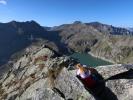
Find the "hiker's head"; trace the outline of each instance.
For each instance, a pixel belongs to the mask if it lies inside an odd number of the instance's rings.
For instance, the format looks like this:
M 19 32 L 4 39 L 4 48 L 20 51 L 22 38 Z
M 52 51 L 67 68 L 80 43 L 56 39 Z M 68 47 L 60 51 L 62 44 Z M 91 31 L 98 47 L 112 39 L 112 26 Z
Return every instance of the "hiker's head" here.
M 78 69 L 82 67 L 83 66 L 79 63 L 74 66 Z
M 75 65 L 76 69 L 80 69 L 80 72 L 83 73 L 87 71 L 87 68 L 82 66 L 79 62 L 77 65 L 76 63 L 76 67 Z

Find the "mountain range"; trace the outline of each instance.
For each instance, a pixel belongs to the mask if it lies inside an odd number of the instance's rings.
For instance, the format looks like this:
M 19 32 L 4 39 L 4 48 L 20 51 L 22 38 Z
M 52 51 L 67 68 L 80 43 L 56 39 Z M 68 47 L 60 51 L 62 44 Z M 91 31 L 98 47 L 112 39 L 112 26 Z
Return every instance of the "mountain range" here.
M 64 24 L 59 26 L 53 27 L 46 27 L 39 25 L 36 21 L 19 22 L 13 21 L 8 23 L 0 23 L 0 65 L 1 63 L 0 72 L 0 100 L 93 100 L 97 99 L 104 100 L 132 100 L 133 96 L 133 69 L 132 71 L 133 65 L 128 63 L 132 63 L 133 59 L 133 33 L 127 29 L 104 24 L 98 22 L 84 23 L 77 21 L 71 24 Z M 71 60 L 70 56 L 66 56 L 75 52 L 79 52 L 88 53 L 94 56 L 102 58 L 107 59 L 115 63 L 122 63 L 118 64 L 103 66 L 98 66 L 95 68 L 99 74 L 103 76 L 103 79 L 110 80 L 106 82 L 102 80 L 98 87 L 94 88 L 95 94 L 91 93 L 88 88 L 87 90 L 80 80 L 76 76 L 76 71 L 69 68 Z
M 38 24 L 37 22 L 33 21 L 20 22 L 14 21 L 10 21 L 12 22 L 4 23 L 0 23 L 0 60 L 0 64 L 2 64 L 6 62 L 10 59 L 13 54 L 21 50 L 22 50 L 33 43 L 35 43 L 39 41 L 40 44 L 46 44 L 55 50 L 61 53 L 62 54 L 69 54 L 73 52 L 89 52 L 95 55 L 96 56 L 105 58 L 116 62 L 120 62 L 129 63 L 132 61 L 133 57 L 133 36 L 132 38 L 133 32 L 125 28 L 115 27 L 111 25 L 108 25 L 97 22 L 85 23 L 83 23 L 79 21 L 75 21 L 74 23 L 70 24 L 64 24 L 59 26 L 53 27 L 45 27 Z
M 63 42 L 69 46 L 67 47 L 72 49 L 71 50 L 78 52 L 85 52 L 93 54 L 93 55 L 101 58 L 108 59 L 114 62 L 119 63 L 132 63 L 133 57 L 133 33 L 125 28 L 115 27 L 111 25 L 109 25 L 103 24 L 98 22 L 84 23 L 77 21 L 71 24 L 66 24 L 59 26 L 53 29 L 60 31 L 60 35 L 62 38 L 62 42 Z

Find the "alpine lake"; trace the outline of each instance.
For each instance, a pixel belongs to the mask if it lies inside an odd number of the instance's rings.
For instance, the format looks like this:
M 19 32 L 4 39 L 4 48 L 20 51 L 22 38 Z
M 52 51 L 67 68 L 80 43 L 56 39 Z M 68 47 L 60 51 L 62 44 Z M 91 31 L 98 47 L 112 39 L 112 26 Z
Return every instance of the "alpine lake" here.
M 111 65 L 112 63 L 99 58 L 91 56 L 90 54 L 84 53 L 74 53 L 71 55 L 69 56 L 76 59 L 78 59 L 78 60 L 81 64 L 86 65 L 92 67 L 94 67 L 106 65 Z

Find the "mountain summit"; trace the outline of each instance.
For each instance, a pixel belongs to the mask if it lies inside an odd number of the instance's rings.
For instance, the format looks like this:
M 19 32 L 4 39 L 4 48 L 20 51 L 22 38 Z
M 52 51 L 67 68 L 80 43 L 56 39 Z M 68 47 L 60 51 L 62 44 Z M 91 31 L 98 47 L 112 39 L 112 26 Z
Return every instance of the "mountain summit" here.
M 12 21 L 8 23 L 0 23 L 0 48 L 1 46 L 0 51 L 0 59 L 3 59 L 3 61 L 0 61 L 0 63 L 4 62 L 6 59 L 14 53 L 20 50 L 21 50 L 27 46 L 31 43 L 31 41 L 36 39 L 39 38 L 44 38 L 44 35 L 46 32 L 41 26 L 34 21 L 20 22 Z M 31 39 L 32 36 L 32 40 Z
M 24 55 L 20 56 L 20 54 L 18 59 L 14 59 L 2 68 L 9 67 L 5 70 L 3 70 L 3 73 L 0 73 L 0 99 L 3 100 L 81 100 L 79 99 L 86 100 L 94 100 L 95 96 L 93 96 L 85 89 L 84 85 L 80 82 L 76 76 L 76 74 L 75 70 L 68 70 L 69 61 L 68 63 L 69 57 L 67 56 L 63 56 L 57 57 L 59 56 L 54 53 L 54 51 L 45 46 L 31 45 L 31 46 L 27 48 L 24 51 L 20 52 Z M 131 100 L 133 96 L 132 92 L 133 80 L 131 79 L 123 79 L 119 80 L 120 79 L 116 80 L 108 81 L 105 89 L 94 91 L 99 93 L 100 98 L 105 98 L 108 100 L 112 100 L 112 92 L 118 99 L 119 100 Z M 119 73 L 124 72 L 133 67 L 132 65 L 124 65 L 118 64 L 120 65 L 103 66 L 95 68 L 98 70 L 98 71 L 105 79 L 111 76 Z

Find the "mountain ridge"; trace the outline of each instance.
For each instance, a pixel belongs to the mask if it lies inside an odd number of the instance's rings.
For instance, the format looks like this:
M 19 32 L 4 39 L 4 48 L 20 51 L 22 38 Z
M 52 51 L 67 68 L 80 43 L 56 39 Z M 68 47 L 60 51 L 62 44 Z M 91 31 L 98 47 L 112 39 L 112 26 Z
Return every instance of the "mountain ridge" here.
M 73 52 L 79 51 L 77 52 L 87 52 L 93 50 L 92 53 L 97 55 L 96 56 L 106 57 L 104 58 L 110 59 L 109 55 L 110 51 L 106 51 L 108 55 L 104 54 L 106 49 L 109 47 L 110 48 L 114 48 L 118 49 L 119 47 L 111 45 L 115 42 L 112 41 L 117 41 L 115 45 L 125 46 L 120 48 L 125 50 L 128 49 L 127 47 L 129 47 L 129 49 L 130 53 L 132 49 L 132 43 L 131 32 L 130 32 L 124 28 L 119 28 L 109 25 L 103 24 L 99 22 L 83 23 L 79 21 L 77 21 L 71 24 L 64 24 L 60 26 L 52 27 L 46 27 L 40 26 L 37 22 L 33 21 L 20 22 L 14 21 L 10 21 L 12 22 L 4 23 L 0 23 L 0 47 L 1 45 L 0 54 L 0 58 L 3 58 L 0 62 L 4 62 L 9 59 L 11 55 L 16 52 L 23 49 L 32 43 L 32 42 L 37 40 L 41 38 L 42 39 L 46 41 L 52 42 L 55 46 L 52 47 L 57 49 L 56 50 L 66 54 L 68 54 L 72 51 Z M 105 47 L 100 45 L 101 44 L 104 44 L 104 40 L 107 44 L 105 45 L 109 45 L 102 51 L 102 54 L 97 53 L 98 50 L 98 53 L 100 49 L 95 49 L 96 45 L 99 45 L 103 48 Z M 111 60 L 118 59 L 118 57 L 112 59 Z M 121 61 L 121 59 L 117 61 Z M 121 44 L 122 42 L 123 44 L 123 45 Z M 124 54 L 119 54 L 122 55 Z M 114 61 L 117 62 L 116 60 Z
M 41 27 L 40 26 L 40 25 L 32 21 L 26 22 L 20 22 L 12 21 L 12 22 L 1 24 L 0 22 L 0 47 L 1 45 L 0 53 L 1 59 L 3 56 L 6 60 L 10 55 L 17 51 L 22 49 L 23 48 L 24 48 L 30 44 L 31 42 L 37 38 L 41 38 L 41 37 L 43 38 L 44 37 L 44 33 L 46 33 L 46 31 Z M 32 41 L 31 39 L 32 37 Z M 7 55 L 8 57 L 6 57 Z
M 132 50 L 133 46 L 133 41 L 132 32 L 130 32 L 124 28 L 120 28 L 114 27 L 110 25 L 102 24 L 98 22 L 94 22 L 89 24 L 85 24 L 80 22 L 79 22 L 72 24 L 62 25 L 56 28 L 57 30 L 61 31 L 60 34 L 61 38 L 62 36 L 62 41 L 66 43 L 70 49 L 71 48 L 73 51 L 80 52 L 90 52 L 94 55 L 98 57 L 103 57 L 104 59 L 108 59 L 114 61 L 112 62 L 121 63 L 132 63 L 131 61 L 133 54 Z

